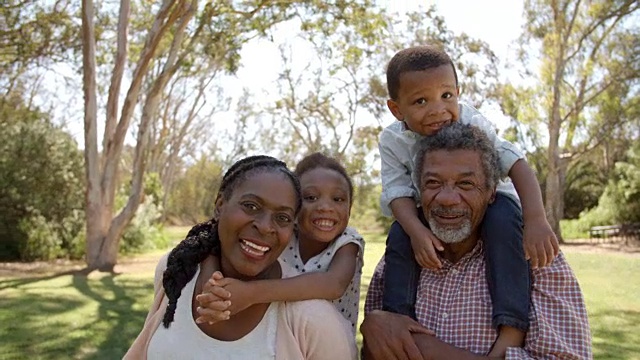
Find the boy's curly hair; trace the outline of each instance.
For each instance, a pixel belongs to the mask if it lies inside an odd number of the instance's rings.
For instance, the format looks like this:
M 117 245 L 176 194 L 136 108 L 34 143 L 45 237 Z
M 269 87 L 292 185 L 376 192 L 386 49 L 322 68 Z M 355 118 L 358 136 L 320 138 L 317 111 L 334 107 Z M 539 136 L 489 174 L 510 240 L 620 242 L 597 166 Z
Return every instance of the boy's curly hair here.
M 458 86 L 458 76 L 454 65 L 448 54 L 438 47 L 431 45 L 424 45 L 407 48 L 400 51 L 395 54 L 388 64 L 386 73 L 387 81 L 387 85 L 389 96 L 392 100 L 397 100 L 400 86 L 400 77 L 404 72 L 421 71 L 449 64 L 453 67 L 456 84 Z

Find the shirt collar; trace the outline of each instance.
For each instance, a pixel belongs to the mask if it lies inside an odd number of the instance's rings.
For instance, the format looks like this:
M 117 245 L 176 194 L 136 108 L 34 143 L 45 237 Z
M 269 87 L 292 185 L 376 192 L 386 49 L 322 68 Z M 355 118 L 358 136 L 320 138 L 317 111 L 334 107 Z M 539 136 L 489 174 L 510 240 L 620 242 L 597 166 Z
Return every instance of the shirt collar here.
M 413 139 L 419 139 L 420 137 L 420 135 L 414 132 L 408 128 L 405 121 L 403 121 L 401 122 L 402 128 L 402 134 L 407 137 Z
M 442 270 L 447 269 L 454 267 L 458 267 L 463 265 L 482 255 L 483 253 L 483 242 L 480 238 L 473 249 L 467 253 L 455 263 L 441 257 L 440 257 L 443 265 Z

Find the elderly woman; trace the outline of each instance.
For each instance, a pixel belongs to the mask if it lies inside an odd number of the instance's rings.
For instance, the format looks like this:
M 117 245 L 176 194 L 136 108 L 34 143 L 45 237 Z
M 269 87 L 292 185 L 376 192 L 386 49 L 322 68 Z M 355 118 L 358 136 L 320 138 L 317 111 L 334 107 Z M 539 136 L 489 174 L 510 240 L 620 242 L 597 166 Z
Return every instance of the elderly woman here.
M 216 202 L 214 218 L 206 223 L 196 225 L 182 242 L 160 261 L 156 270 L 154 301 L 141 332 L 127 353 L 124 359 L 169 359 L 173 358 L 242 359 L 356 359 L 356 348 L 349 325 L 330 303 L 320 300 L 293 302 L 277 302 L 253 305 L 235 315 L 228 320 L 211 324 L 195 322 L 199 315 L 198 303 L 195 299 L 215 271 L 221 271 L 224 276 L 249 281 L 260 279 L 276 279 L 296 275 L 293 271 L 277 260 L 293 235 L 294 223 L 301 206 L 300 186 L 298 180 L 281 161 L 265 156 L 254 156 L 238 161 L 224 175 Z

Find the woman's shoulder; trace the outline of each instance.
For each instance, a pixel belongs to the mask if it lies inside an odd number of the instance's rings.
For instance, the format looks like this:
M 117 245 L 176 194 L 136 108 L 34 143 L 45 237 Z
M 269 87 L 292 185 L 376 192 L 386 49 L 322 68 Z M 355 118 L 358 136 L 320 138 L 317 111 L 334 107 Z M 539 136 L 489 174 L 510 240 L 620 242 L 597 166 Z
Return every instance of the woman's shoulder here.
M 320 299 L 310 299 L 312 300 L 282 302 L 282 306 L 290 323 L 300 324 L 308 324 L 315 327 L 317 326 L 324 327 L 326 331 L 335 330 L 341 330 L 346 329 L 350 326 L 344 318 L 329 301 Z
M 168 259 L 169 256 L 171 252 L 171 250 L 162 255 L 162 256 L 158 261 L 157 265 L 156 266 L 154 279 L 156 283 L 157 282 L 162 279 L 163 274 L 167 267 Z
M 352 325 L 342 316 L 329 301 L 316 299 L 303 301 L 283 302 L 281 307 L 288 332 L 292 334 L 304 348 L 302 352 L 309 355 L 309 358 L 318 359 L 357 359 L 357 350 Z

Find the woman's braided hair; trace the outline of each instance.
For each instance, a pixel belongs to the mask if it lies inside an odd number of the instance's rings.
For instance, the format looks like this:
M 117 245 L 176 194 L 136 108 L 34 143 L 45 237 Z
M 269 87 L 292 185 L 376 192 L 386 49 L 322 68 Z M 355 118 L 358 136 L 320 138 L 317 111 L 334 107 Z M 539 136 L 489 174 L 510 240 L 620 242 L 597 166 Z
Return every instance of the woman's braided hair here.
M 170 253 L 167 260 L 167 266 L 163 276 L 163 287 L 169 301 L 163 319 L 163 324 L 166 329 L 173 321 L 178 299 L 184 286 L 192 279 L 196 272 L 199 264 L 206 259 L 209 255 L 220 256 L 220 240 L 218 236 L 218 225 L 216 219 L 212 219 L 206 222 L 195 225 L 188 233 L 185 239 L 180 242 Z M 287 167 L 285 163 L 269 156 L 259 155 L 245 158 L 233 164 L 224 175 L 217 196 L 216 201 L 220 198 L 229 199 L 237 186 L 242 183 L 251 175 L 266 172 L 280 172 L 286 175 L 290 180 L 295 189 L 297 201 L 296 206 L 296 215 L 299 211 L 301 206 L 300 184 L 297 177 Z

